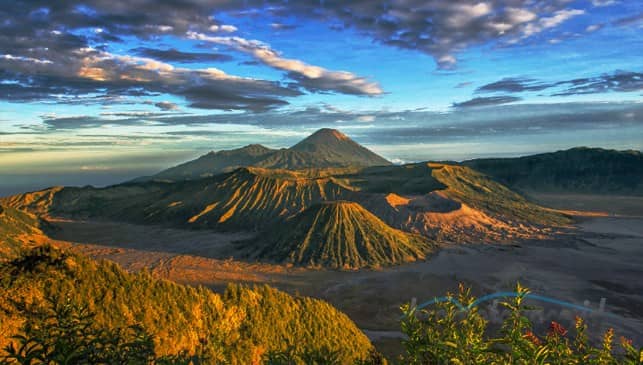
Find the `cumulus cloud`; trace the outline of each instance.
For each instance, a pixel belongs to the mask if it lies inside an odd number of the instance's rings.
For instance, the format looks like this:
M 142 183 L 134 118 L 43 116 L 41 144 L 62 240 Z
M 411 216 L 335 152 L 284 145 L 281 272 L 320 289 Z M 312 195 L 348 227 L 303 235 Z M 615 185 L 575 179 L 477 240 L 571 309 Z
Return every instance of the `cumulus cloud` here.
M 72 48 L 86 46 L 89 38 L 67 31 L 77 29 L 101 29 L 93 35 L 96 41 L 117 40 L 124 36 L 136 36 L 144 40 L 159 35 L 183 36 L 186 32 L 209 33 L 226 33 L 238 31 L 235 26 L 221 23 L 210 14 L 229 11 L 238 16 L 255 16 L 261 13 L 276 17 L 272 27 L 276 29 L 292 28 L 278 20 L 295 17 L 320 19 L 331 26 L 339 25 L 343 28 L 352 28 L 380 43 L 402 48 L 416 50 L 431 55 L 441 69 L 455 67 L 458 52 L 468 47 L 494 42 L 512 42 L 545 31 L 551 31 L 570 18 L 581 15 L 584 11 L 568 7 L 570 2 L 565 0 L 543 1 L 521 0 L 470 0 L 452 1 L 430 0 L 335 2 L 312 0 L 290 1 L 280 0 L 271 2 L 269 7 L 264 1 L 256 0 L 239 1 L 225 0 L 214 2 L 191 0 L 164 2 L 149 0 L 96 0 L 56 2 L 55 6 L 45 7 L 42 3 L 17 0 L 6 4 L 0 11 L 0 18 L 18 20 L 4 29 L 0 39 L 0 49 L 12 49 L 19 55 L 25 55 L 18 51 L 43 47 Z M 611 0 L 593 0 L 595 5 L 608 5 Z
M 144 46 L 132 50 L 133 56 L 106 52 L 105 43 L 122 42 L 125 37 L 136 37 L 143 42 L 163 36 L 185 37 L 188 33 L 210 38 L 212 33 L 232 33 L 238 30 L 235 26 L 222 23 L 211 15 L 216 11 L 233 11 L 241 7 L 265 7 L 264 3 L 252 1 L 245 4 L 233 1 L 209 2 L 189 0 L 160 3 L 152 0 L 109 0 L 66 1 L 49 4 L 16 0 L 0 8 L 0 19 L 11 19 L 1 24 L 0 43 L 0 97 L 6 100 L 19 101 L 47 100 L 54 102 L 82 103 L 116 101 L 118 97 L 160 94 L 171 94 L 185 98 L 191 107 L 259 111 L 286 105 L 286 98 L 303 94 L 297 87 L 314 92 L 332 92 L 356 95 L 377 95 L 383 93 L 378 84 L 350 72 L 329 70 L 297 60 L 283 57 L 275 50 L 257 41 L 249 41 L 236 37 L 218 37 L 219 43 L 250 54 L 259 62 L 282 71 L 296 83 L 243 78 L 209 70 L 198 70 L 176 67 L 171 63 L 194 63 L 228 61 L 232 59 L 229 55 L 218 52 L 187 52 L 179 50 Z M 279 23 L 275 23 L 275 28 L 286 29 Z
M 275 4 L 275 12 L 284 16 L 294 14 L 339 22 L 342 28 L 353 28 L 379 42 L 400 48 L 416 50 L 431 55 L 435 60 L 439 68 L 446 69 L 454 68 L 457 62 L 457 54 L 468 47 L 490 43 L 515 43 L 545 31 L 553 31 L 561 24 L 571 18 L 582 14 L 584 10 L 569 8 L 569 1 L 562 0 L 546 1 L 516 0 L 490 0 L 486 1 L 472 0 L 452 1 L 428 0 L 338 2 L 322 2 L 311 0 Z
M 188 38 L 224 45 L 253 56 L 256 60 L 274 68 L 286 71 L 289 77 L 299 82 L 299 84 L 308 90 L 316 92 L 321 91 L 330 91 L 358 95 L 378 95 L 383 92 L 377 83 L 373 82 L 349 72 L 343 71 L 333 71 L 317 66 L 311 65 L 299 60 L 285 58 L 266 44 L 256 40 L 250 40 L 239 37 L 231 37 L 209 36 L 201 33 L 189 32 Z
M 553 15 L 547 17 L 543 17 L 536 22 L 532 22 L 526 25 L 522 31 L 522 38 L 525 38 L 541 32 L 549 28 L 553 28 L 573 17 L 584 14 L 585 12 L 584 10 L 576 9 L 564 9 L 556 11 Z
M 6 98 L 23 101 L 36 100 L 54 100 L 58 102 L 75 101 L 78 95 L 101 94 L 105 96 L 124 95 L 148 95 L 148 93 L 162 93 L 173 94 L 185 98 L 190 106 L 209 109 L 261 111 L 287 104 L 282 98 L 300 95 L 301 92 L 276 82 L 233 76 L 214 68 L 200 69 L 191 69 L 176 67 L 168 63 L 145 57 L 118 55 L 88 47 L 84 47 L 60 54 L 51 54 L 56 57 L 51 63 L 35 63 L 17 59 L 0 59 L 0 78 L 14 80 L 14 83 L 1 83 L 0 88 Z M 92 99 L 82 99 L 89 104 Z
M 287 29 L 287 19 L 321 19 L 331 27 L 351 28 L 379 43 L 425 53 L 433 57 L 440 68 L 448 69 L 456 66 L 459 52 L 471 46 L 517 42 L 544 32 L 554 33 L 561 24 L 572 18 L 584 14 L 582 10 L 572 8 L 567 0 L 542 1 L 522 0 L 467 0 L 457 1 L 423 0 L 338 2 L 313 0 L 264 2 L 259 0 L 236 1 L 224 0 L 213 2 L 197 0 L 158 1 L 154 0 L 77 0 L 50 2 L 18 0 L 7 2 L 0 10 L 0 27 L 0 98 L 13 101 L 46 100 L 56 102 L 81 103 L 123 100 L 118 98 L 157 94 L 172 94 L 183 98 L 193 107 L 259 111 L 286 105 L 288 98 L 302 94 L 300 87 L 312 92 L 329 92 L 356 95 L 378 95 L 384 92 L 376 82 L 351 72 L 330 70 L 292 58 L 287 58 L 264 43 L 228 35 L 239 30 L 235 26 L 223 23 L 212 14 L 228 12 L 241 16 L 269 15 L 275 29 Z M 273 81 L 242 78 L 217 72 L 176 67 L 173 63 L 229 61 L 229 56 L 220 52 L 186 52 L 170 48 L 154 49 L 144 42 L 170 36 L 183 37 L 188 33 L 192 38 L 227 46 L 250 55 L 260 63 L 282 71 L 292 82 Z M 133 51 L 136 57 L 108 53 L 105 44 L 122 42 L 128 37 L 135 37 L 148 47 L 139 47 Z M 641 18 L 640 13 L 613 22 L 617 25 L 637 24 Z M 593 0 L 595 5 L 607 5 L 610 0 Z

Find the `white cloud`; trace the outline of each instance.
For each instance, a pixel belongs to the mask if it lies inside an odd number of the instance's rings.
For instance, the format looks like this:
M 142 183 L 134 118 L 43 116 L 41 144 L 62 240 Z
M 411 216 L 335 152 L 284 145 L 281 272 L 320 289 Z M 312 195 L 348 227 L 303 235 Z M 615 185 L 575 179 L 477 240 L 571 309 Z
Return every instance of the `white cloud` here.
M 524 29 L 523 33 L 523 37 L 529 37 L 533 35 L 541 32 L 546 29 L 555 27 L 568 20 L 576 16 L 581 15 L 585 13 L 585 11 L 580 9 L 563 9 L 555 12 L 552 16 L 548 17 L 544 17 L 540 19 L 537 23 L 529 23 Z
M 232 37 L 210 36 L 200 33 L 188 32 L 187 37 L 189 38 L 227 46 L 239 51 L 249 54 L 259 61 L 271 67 L 289 72 L 290 77 L 300 81 L 301 85 L 311 90 L 331 90 L 349 94 L 370 95 L 378 95 L 383 92 L 378 84 L 346 71 L 333 71 L 317 66 L 308 64 L 300 60 L 284 58 L 277 52 L 261 41 L 247 39 L 239 37 Z
M 460 27 L 465 26 L 475 19 L 490 13 L 492 11 L 492 7 L 486 3 L 482 2 L 477 4 L 457 4 L 454 6 L 455 10 L 447 19 L 448 24 L 454 27 Z
M 239 29 L 238 28 L 232 25 L 213 25 L 209 27 L 209 30 L 213 32 L 219 32 L 230 33 L 235 32 Z
M 375 121 L 375 118 L 377 118 L 373 115 L 362 115 L 357 118 L 357 121 L 361 122 L 368 123 Z
M 601 7 L 613 5 L 619 2 L 615 0 L 591 0 L 593 6 L 597 7 Z
M 5 55 L 0 55 L 0 58 L 2 58 L 6 60 L 15 61 L 27 62 L 39 64 L 51 64 L 52 62 L 51 60 L 43 59 L 39 59 L 31 57 L 18 56 L 14 56 L 11 54 L 3 54 Z
M 585 30 L 587 32 L 593 32 L 598 30 L 602 28 L 603 26 L 603 24 L 593 24 L 588 26 L 587 26 Z

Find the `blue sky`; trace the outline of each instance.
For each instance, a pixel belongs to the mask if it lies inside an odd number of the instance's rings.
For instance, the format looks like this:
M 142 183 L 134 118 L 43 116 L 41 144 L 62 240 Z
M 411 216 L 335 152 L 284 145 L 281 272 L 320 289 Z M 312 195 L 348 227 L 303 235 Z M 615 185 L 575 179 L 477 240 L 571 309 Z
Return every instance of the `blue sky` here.
M 159 170 L 210 151 L 260 142 L 272 147 L 287 147 L 320 127 L 338 128 L 387 158 L 400 162 L 436 159 L 463 159 L 486 156 L 514 156 L 586 145 L 620 149 L 643 149 L 642 59 L 643 49 L 643 3 L 636 1 L 602 0 L 572 1 L 561 0 L 420 1 L 213 1 L 89 0 L 58 3 L 16 1 L 0 10 L 0 182 L 10 192 L 56 184 L 108 184 Z

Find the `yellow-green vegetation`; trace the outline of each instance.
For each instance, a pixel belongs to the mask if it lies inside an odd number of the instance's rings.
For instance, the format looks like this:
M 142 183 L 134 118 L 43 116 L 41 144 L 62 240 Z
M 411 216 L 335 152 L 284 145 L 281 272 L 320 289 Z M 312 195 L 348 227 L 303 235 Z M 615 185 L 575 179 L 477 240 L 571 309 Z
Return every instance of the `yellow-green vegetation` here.
M 402 306 L 403 318 L 401 323 L 402 331 L 408 337 L 404 342 L 405 352 L 400 360 L 401 364 L 417 365 L 432 364 L 509 364 L 522 365 L 545 364 L 586 365 L 614 365 L 618 364 L 633 365 L 643 363 L 643 349 L 636 349 L 629 340 L 621 337 L 619 349 L 614 344 L 614 331 L 609 329 L 602 337 L 602 343 L 598 346 L 594 346 L 589 342 L 587 326 L 581 318 L 577 316 L 575 328 L 569 330 L 556 322 L 552 322 L 546 334 L 536 334 L 531 323 L 524 313 L 532 307 L 525 305 L 525 298 L 530 292 L 518 284 L 516 290 L 517 296 L 511 301 L 501 303 L 508 311 L 498 337 L 492 337 L 487 328 L 488 323 L 475 306 L 470 306 L 476 299 L 462 285 L 457 295 L 447 295 L 450 299 L 458 301 L 467 310 L 462 310 L 452 301 L 445 301 L 432 308 L 419 310 L 409 305 Z
M 124 332 L 123 342 L 151 335 L 155 357 L 178 354 L 207 356 L 212 363 L 253 364 L 272 353 L 288 351 L 298 354 L 333 353 L 345 364 L 368 357 L 373 348 L 369 341 L 348 317 L 323 301 L 302 297 L 294 297 L 266 286 L 253 288 L 231 285 L 222 296 L 204 288 L 193 288 L 154 278 L 147 272 L 127 274 L 114 263 L 96 262 L 82 256 L 42 246 L 0 266 L 0 345 L 3 349 L 13 341 L 19 349 L 19 343 L 12 336 L 22 334 L 35 335 L 28 329 L 45 325 L 42 318 L 51 318 L 52 313 L 68 307 L 86 309 L 92 316 L 92 328 L 109 330 L 109 334 Z M 132 333 L 132 326 L 140 326 L 140 331 Z M 70 314 L 72 318 L 84 315 L 83 313 Z M 33 313 L 50 314 L 44 316 Z
M 244 243 L 250 256 L 301 265 L 316 267 L 320 266 L 341 269 L 355 269 L 363 267 L 376 267 L 409 262 L 425 258 L 433 246 L 422 236 L 408 233 L 392 228 L 357 203 L 345 201 L 332 201 L 318 204 L 293 217 L 283 224 L 277 225 L 254 240 Z
M 28 213 L 6 206 L 0 205 L 0 260 L 6 259 L 16 255 L 25 247 L 32 247 L 41 243 L 45 237 L 41 229 L 46 223 L 32 214 Z

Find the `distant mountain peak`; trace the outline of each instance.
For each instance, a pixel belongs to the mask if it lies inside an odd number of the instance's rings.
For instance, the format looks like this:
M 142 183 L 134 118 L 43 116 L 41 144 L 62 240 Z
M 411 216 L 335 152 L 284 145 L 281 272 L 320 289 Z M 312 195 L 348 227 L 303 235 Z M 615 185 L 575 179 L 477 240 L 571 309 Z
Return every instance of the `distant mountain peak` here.
M 239 149 L 239 151 L 246 151 L 253 152 L 266 153 L 274 150 L 260 144 L 249 144 Z
M 333 138 L 339 140 L 351 140 L 348 136 L 336 129 L 328 128 L 323 128 L 321 129 L 320 129 L 315 132 L 310 136 L 307 138 Z
M 311 146 L 324 146 L 333 145 L 344 142 L 345 143 L 358 144 L 341 132 L 335 129 L 323 128 L 318 130 L 291 148 L 293 150 L 309 150 Z
M 250 166 L 274 169 L 301 169 L 320 168 L 381 166 L 392 165 L 389 161 L 357 143 L 343 133 L 335 129 L 327 128 L 322 128 L 290 148 L 277 150 L 271 149 L 260 144 L 250 144 L 238 149 L 214 151 L 193 160 L 163 171 L 151 177 L 143 177 L 135 181 L 156 180 L 162 180 L 173 181 L 208 177 L 242 167 Z

